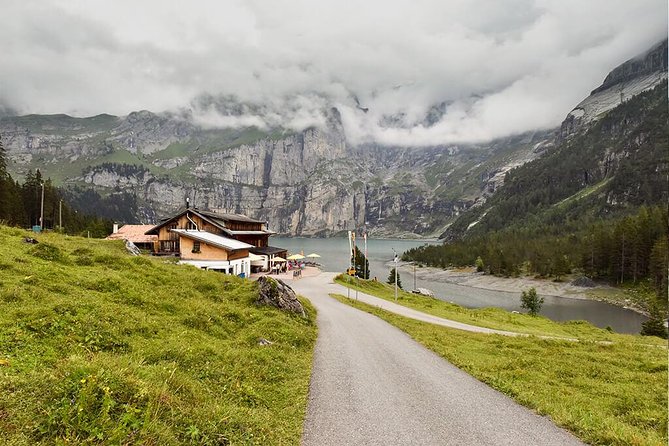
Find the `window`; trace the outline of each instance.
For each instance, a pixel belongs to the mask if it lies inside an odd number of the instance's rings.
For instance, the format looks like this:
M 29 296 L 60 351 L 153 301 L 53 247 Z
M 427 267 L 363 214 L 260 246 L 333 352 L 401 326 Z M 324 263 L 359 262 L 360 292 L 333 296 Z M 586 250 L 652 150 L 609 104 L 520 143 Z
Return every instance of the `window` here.
M 192 253 L 200 253 L 201 251 L 200 242 L 198 241 L 194 241 L 193 244 Z

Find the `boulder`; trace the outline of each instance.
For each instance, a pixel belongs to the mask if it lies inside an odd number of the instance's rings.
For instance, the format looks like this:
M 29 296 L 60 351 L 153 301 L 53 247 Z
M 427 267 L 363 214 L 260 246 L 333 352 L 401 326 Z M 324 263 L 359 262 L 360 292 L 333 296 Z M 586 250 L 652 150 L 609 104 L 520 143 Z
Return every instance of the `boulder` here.
M 138 247 L 132 242 L 126 239 L 125 244 L 126 249 L 131 255 L 136 256 L 140 255 L 140 251 Z
M 425 288 L 420 288 L 420 287 L 411 291 L 412 293 L 430 297 L 434 297 L 434 293 L 430 290 Z
M 259 289 L 259 294 L 256 303 L 260 305 L 268 305 L 273 306 L 282 310 L 306 316 L 306 314 L 302 305 L 297 298 L 293 289 L 280 279 L 276 279 L 266 276 L 262 276 L 258 279 Z

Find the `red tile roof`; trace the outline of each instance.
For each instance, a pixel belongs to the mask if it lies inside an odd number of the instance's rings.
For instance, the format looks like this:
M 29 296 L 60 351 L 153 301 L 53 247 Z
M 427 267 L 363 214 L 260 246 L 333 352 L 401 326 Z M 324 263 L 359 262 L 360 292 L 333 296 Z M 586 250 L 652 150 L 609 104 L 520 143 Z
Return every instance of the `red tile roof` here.
M 134 243 L 150 243 L 158 240 L 157 235 L 145 235 L 145 232 L 154 227 L 152 225 L 125 225 L 120 227 L 117 233 L 110 234 L 106 239 L 111 240 L 129 240 Z

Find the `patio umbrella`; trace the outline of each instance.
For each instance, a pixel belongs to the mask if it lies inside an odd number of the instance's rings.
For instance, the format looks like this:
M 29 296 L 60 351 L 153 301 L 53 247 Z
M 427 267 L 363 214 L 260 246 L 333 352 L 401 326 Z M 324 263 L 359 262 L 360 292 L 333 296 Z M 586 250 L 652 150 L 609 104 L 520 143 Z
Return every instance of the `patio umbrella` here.
M 315 253 L 310 253 L 312 254 L 309 254 L 305 257 L 312 258 L 320 258 L 321 256 Z
M 294 254 L 292 255 L 287 257 L 288 260 L 300 260 L 305 258 L 306 257 L 300 254 Z
M 279 256 L 275 257 L 270 261 L 277 262 L 286 262 L 286 259 L 283 258 Z

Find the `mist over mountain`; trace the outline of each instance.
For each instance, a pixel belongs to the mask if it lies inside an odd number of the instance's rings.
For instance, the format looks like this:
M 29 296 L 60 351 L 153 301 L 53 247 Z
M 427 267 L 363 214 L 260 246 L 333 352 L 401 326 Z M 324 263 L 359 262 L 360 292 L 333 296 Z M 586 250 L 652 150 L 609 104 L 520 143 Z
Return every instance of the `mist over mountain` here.
M 108 112 L 122 117 L 139 110 L 192 116 L 194 123 L 211 128 L 238 129 L 253 126 L 263 130 L 280 128 L 298 132 L 313 125 L 324 130 L 330 108 L 338 109 L 348 143 L 416 147 L 483 142 L 559 125 L 566 111 L 589 93 L 614 65 L 640 53 L 667 34 L 667 4 L 659 0 L 566 2 L 535 0 L 449 2 L 429 0 L 416 7 L 412 2 L 383 2 L 375 0 L 356 5 L 327 0 L 314 7 L 308 2 L 200 2 L 187 6 L 154 1 L 135 2 L 13 2 L 0 19 L 0 37 L 4 42 L 0 103 L 21 115 L 65 113 L 79 118 Z
M 200 96 L 190 109 L 166 113 L 139 111 L 121 117 L 105 114 L 87 118 L 76 118 L 65 115 L 32 115 L 0 118 L 0 131 L 9 156 L 9 170 L 18 177 L 38 168 L 68 190 L 68 196 L 93 211 L 87 190 L 93 188 L 104 197 L 116 194 L 115 202 L 126 200 L 128 209 L 135 209 L 134 220 L 148 224 L 182 206 L 188 198 L 197 207 L 248 214 L 269 221 L 272 228 L 283 234 L 327 236 L 366 226 L 372 235 L 414 237 L 439 235 L 457 219 L 454 229 L 469 226 L 492 195 L 503 186 L 510 171 L 533 160 L 554 159 L 567 141 L 579 137 L 613 109 L 666 81 L 666 40 L 612 71 L 607 81 L 570 112 L 560 128 L 536 130 L 481 143 L 445 144 L 417 147 L 400 144 L 358 143 L 348 133 L 346 113 L 321 96 L 301 106 L 298 101 L 278 115 L 272 104 L 242 102 L 233 97 Z M 433 106 L 420 124 L 426 128 L 439 122 L 453 104 L 444 102 Z M 405 115 L 384 116 L 385 128 L 404 128 Z M 359 97 L 351 97 L 357 114 L 371 113 Z M 633 114 L 643 121 L 647 110 L 641 105 Z M 280 125 L 285 116 L 291 116 L 295 128 Z M 599 178 L 593 169 L 588 181 Z M 628 69 L 630 62 L 644 69 Z M 621 126 L 639 125 L 636 119 Z M 311 111 L 317 112 L 318 120 L 311 120 Z M 559 161 L 550 161 L 559 170 Z

